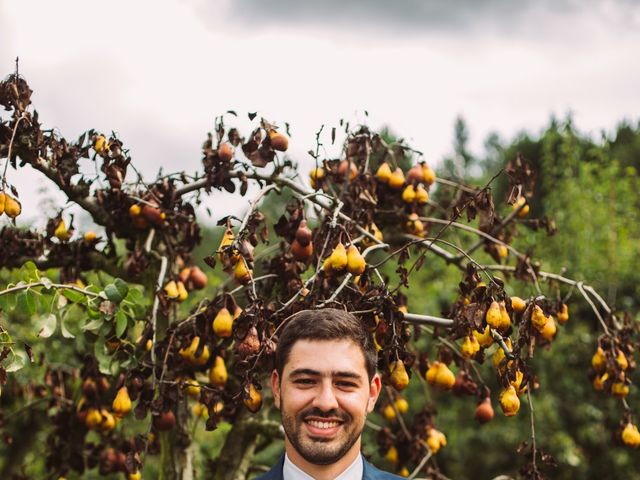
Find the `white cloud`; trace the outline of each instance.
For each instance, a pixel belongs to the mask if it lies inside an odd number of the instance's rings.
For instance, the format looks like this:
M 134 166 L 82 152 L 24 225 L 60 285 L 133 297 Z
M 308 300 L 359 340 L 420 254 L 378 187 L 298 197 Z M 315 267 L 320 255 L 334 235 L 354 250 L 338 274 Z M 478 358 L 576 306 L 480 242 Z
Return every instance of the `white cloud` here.
M 166 172 L 184 169 L 191 173 L 200 168 L 200 146 L 217 115 L 234 108 L 242 117 L 234 121 L 249 134 L 246 112 L 254 110 L 279 124 L 290 122 L 292 130 L 291 154 L 308 167 L 311 163 L 306 151 L 314 147 L 315 133 L 321 124 L 337 126 L 339 119 L 367 121 L 373 128 L 386 124 L 434 162 L 449 151 L 454 118 L 461 113 L 469 123 L 473 148 L 478 151 L 487 133 L 494 129 L 506 138 L 523 129 L 537 130 L 546 124 L 550 115 L 573 111 L 577 127 L 594 133 L 640 111 L 640 98 L 636 87 L 640 79 L 640 64 L 634 61 L 640 41 L 640 32 L 637 8 L 623 18 L 614 2 L 601 3 L 597 10 L 554 16 L 533 9 L 521 23 L 500 28 L 478 25 L 468 31 L 409 32 L 394 37 L 387 32 L 327 25 L 287 25 L 239 23 L 230 14 L 230 1 L 218 2 L 213 10 L 209 1 L 115 1 L 105 2 L 24 0 L 0 3 L 0 65 L 6 74 L 13 70 L 13 59 L 19 54 L 21 70 L 35 92 L 34 103 L 45 125 L 57 127 L 62 135 L 74 139 L 87 128 L 118 132 L 149 179 L 160 165 Z M 206 203 L 220 209 L 239 209 L 246 201 L 222 201 L 218 195 Z M 20 191 L 32 189 L 32 177 L 9 172 Z M 338 155 L 336 146 L 327 154 Z

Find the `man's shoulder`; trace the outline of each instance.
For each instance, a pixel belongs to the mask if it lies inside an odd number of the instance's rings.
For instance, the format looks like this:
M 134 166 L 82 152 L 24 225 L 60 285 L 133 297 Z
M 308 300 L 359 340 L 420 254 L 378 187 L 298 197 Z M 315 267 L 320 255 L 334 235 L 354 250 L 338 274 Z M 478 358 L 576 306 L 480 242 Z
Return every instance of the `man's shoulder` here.
M 273 467 L 273 468 L 264 474 L 256 478 L 255 480 L 283 480 L 283 474 L 284 454 Z
M 364 471 L 363 480 L 387 480 L 402 479 L 403 477 L 398 476 L 391 473 L 380 470 L 370 463 L 364 460 Z

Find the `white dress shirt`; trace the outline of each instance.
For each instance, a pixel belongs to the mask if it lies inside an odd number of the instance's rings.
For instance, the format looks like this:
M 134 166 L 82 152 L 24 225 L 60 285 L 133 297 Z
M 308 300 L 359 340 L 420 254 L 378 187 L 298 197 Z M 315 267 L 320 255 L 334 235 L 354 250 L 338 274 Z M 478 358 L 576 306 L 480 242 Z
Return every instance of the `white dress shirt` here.
M 292 462 L 290 461 L 289 456 L 285 454 L 283 469 L 283 480 L 314 480 L 314 478 L 306 473 Z M 364 468 L 362 456 L 358 455 L 354 462 L 344 471 L 334 479 L 336 480 L 362 480 Z

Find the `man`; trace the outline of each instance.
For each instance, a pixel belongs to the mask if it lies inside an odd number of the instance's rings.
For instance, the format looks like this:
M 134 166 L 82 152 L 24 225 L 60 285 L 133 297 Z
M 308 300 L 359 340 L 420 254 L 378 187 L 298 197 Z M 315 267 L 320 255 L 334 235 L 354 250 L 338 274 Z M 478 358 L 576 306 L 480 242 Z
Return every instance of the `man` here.
M 377 469 L 363 459 L 361 452 L 361 437 L 367 414 L 373 410 L 381 389 L 381 380 L 376 370 L 377 354 L 372 338 L 353 315 L 337 309 L 322 309 L 299 312 L 288 319 L 280 335 L 276 355 L 276 363 L 271 379 L 275 405 L 280 409 L 285 435 L 285 454 L 273 468 L 257 480 L 388 480 L 401 478 Z

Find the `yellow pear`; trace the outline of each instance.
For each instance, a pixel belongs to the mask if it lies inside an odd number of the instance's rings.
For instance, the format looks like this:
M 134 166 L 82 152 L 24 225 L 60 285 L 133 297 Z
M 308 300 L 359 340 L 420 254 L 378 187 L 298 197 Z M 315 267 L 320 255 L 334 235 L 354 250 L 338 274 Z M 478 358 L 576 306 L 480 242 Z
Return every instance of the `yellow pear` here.
M 179 295 L 179 293 L 177 285 L 175 281 L 171 280 L 165 285 L 164 290 L 168 298 L 173 299 L 177 298 Z
M 404 188 L 402 195 L 402 198 L 405 203 L 413 203 L 416 198 L 416 192 L 414 186 L 411 184 Z
M 427 203 L 429 199 L 429 195 L 426 189 L 422 185 L 418 185 L 415 192 L 415 200 L 416 200 L 418 204 L 423 205 Z
M 436 454 L 440 449 L 442 447 L 446 446 L 447 443 L 445 435 L 443 433 L 432 427 L 428 429 L 427 438 L 426 442 L 430 449 L 433 454 Z
M 560 324 L 563 325 L 568 321 L 569 317 L 568 307 L 567 305 L 563 303 L 558 313 L 557 314 L 557 319 Z
M 425 163 L 423 163 L 422 166 L 423 182 L 428 186 L 432 185 L 434 183 L 436 179 L 436 175 L 433 169 L 430 167 Z
M 403 361 L 397 360 L 390 365 L 390 382 L 393 387 L 398 391 L 405 389 L 409 383 L 409 376 L 407 372 Z
M 6 196 L 4 192 L 0 192 L 0 214 L 1 216 L 3 212 L 4 214 L 5 206 Z
M 499 329 L 502 324 L 502 316 L 499 303 L 496 301 L 492 301 L 488 310 L 485 317 L 487 324 L 491 327 L 495 329 Z
M 364 271 L 366 267 L 366 262 L 364 258 L 359 251 L 355 245 L 351 245 L 347 251 L 347 271 L 353 275 L 361 275 Z
M 388 163 L 387 162 L 383 162 L 379 167 L 376 173 L 376 178 L 385 183 L 389 183 L 388 182 L 392 174 L 391 169 Z
M 477 340 L 481 347 L 485 347 L 485 348 L 489 346 L 493 343 L 493 339 L 491 335 L 490 325 L 487 325 L 482 333 L 481 332 L 474 330 L 473 335 Z
M 132 403 L 126 386 L 122 386 L 118 391 L 114 400 L 113 399 L 112 408 L 116 416 L 122 417 L 130 412 L 132 408 Z
M 500 316 L 500 320 L 499 331 L 504 332 L 510 328 L 511 324 L 511 320 L 506 308 L 505 304 L 502 300 L 500 303 L 499 301 Z
M 468 359 L 473 357 L 480 349 L 480 344 L 477 338 L 473 335 L 469 336 L 466 336 L 463 341 L 461 348 L 461 353 L 464 358 Z
M 21 205 L 19 201 L 8 194 L 5 194 L 5 198 L 4 211 L 8 217 L 12 218 L 16 218 L 21 212 Z
M 247 267 L 246 260 L 241 256 L 237 261 L 234 268 L 234 276 L 236 280 L 239 283 L 243 285 L 249 283 L 252 277 L 252 270 Z
M 63 219 L 61 219 L 55 229 L 54 232 L 55 237 L 59 239 L 61 241 L 66 241 L 69 237 L 69 233 L 67 229 L 66 225 Z
M 548 321 L 548 319 L 541 308 L 537 305 L 535 305 L 531 317 L 531 321 L 533 325 L 538 331 L 542 331 Z
M 177 288 L 178 294 L 177 299 L 180 303 L 186 300 L 188 296 L 188 293 L 183 282 L 179 281 L 177 283 Z
M 223 358 L 219 356 L 216 356 L 214 363 L 209 372 L 209 377 L 210 383 L 217 387 L 221 388 L 225 386 L 228 379 L 228 374 L 225 363 Z
M 397 190 L 403 187 L 405 182 L 405 177 L 402 169 L 398 167 L 392 173 L 388 180 L 388 185 L 393 189 Z
M 229 311 L 226 307 L 222 307 L 217 314 L 212 323 L 212 327 L 215 335 L 222 338 L 226 338 L 230 337 L 232 333 L 233 319 Z
M 342 243 L 343 242 L 339 242 L 334 249 L 330 256 L 330 265 L 332 270 L 336 272 L 342 271 L 346 267 L 348 263 L 348 258 L 346 249 Z
M 251 383 L 245 396 L 243 402 L 246 407 L 250 412 L 255 413 L 260 410 L 262 403 L 262 396 L 260 392 L 255 387 L 252 382 Z
M 513 416 L 519 411 L 520 405 L 520 401 L 517 395 L 515 388 L 511 385 L 501 392 L 499 401 L 504 414 L 504 415 L 508 417 Z
M 523 313 L 526 308 L 526 302 L 521 298 L 516 296 L 512 296 L 514 297 L 511 297 L 511 305 L 514 312 L 519 313 Z
M 624 444 L 633 448 L 638 448 L 640 445 L 640 433 L 637 426 L 629 422 L 623 430 L 621 434 L 621 438 Z

